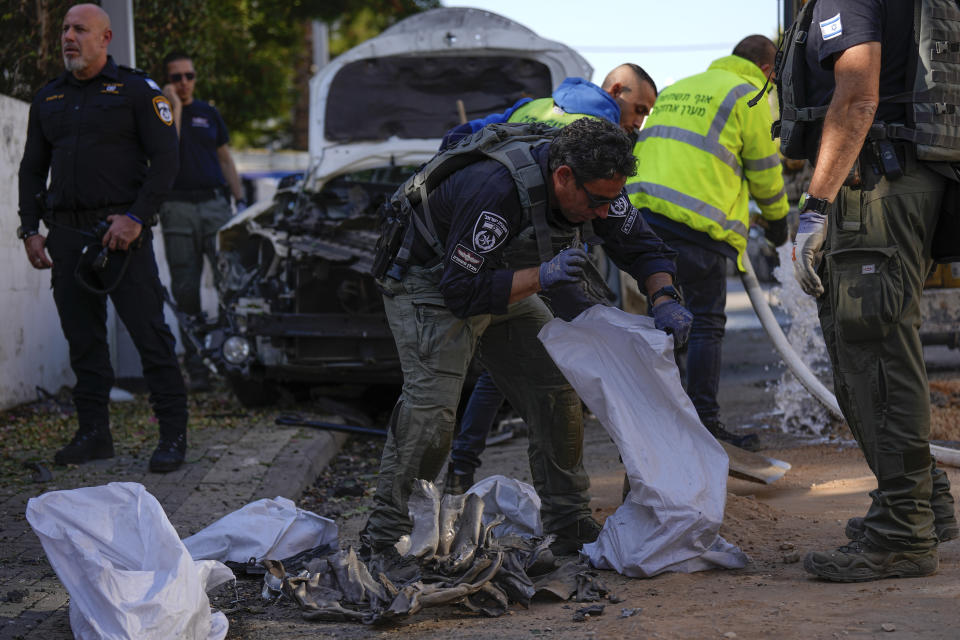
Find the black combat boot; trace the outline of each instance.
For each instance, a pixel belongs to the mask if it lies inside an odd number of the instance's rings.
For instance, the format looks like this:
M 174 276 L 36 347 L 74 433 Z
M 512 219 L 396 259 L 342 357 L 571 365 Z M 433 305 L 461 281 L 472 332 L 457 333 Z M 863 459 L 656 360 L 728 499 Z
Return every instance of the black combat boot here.
M 149 464 L 149 471 L 159 473 L 171 472 L 179 468 L 184 463 L 186 448 L 186 434 L 185 431 L 175 436 L 170 436 L 161 434 L 159 442 L 150 459 Z
M 935 520 L 934 525 L 935 534 L 941 543 L 955 539 L 960 535 L 960 528 L 955 517 L 950 517 L 942 520 Z M 847 521 L 845 529 L 845 534 L 848 539 L 853 540 L 858 540 L 864 537 L 865 530 L 863 517 L 853 517 Z
M 760 449 L 760 445 L 758 436 L 754 434 L 736 434 L 727 430 L 722 422 L 717 421 L 703 424 L 716 439 L 749 451 L 755 451 Z
M 587 516 L 563 528 L 549 532 L 555 535 L 556 539 L 550 546 L 550 551 L 556 556 L 570 555 L 576 553 L 581 549 L 582 545 L 596 541 L 602 528 L 601 524 L 591 517 Z
M 59 465 L 76 464 L 82 464 L 95 459 L 108 459 L 114 456 L 112 437 L 108 428 L 87 428 L 81 427 L 76 433 L 70 443 L 55 453 L 54 462 Z
M 474 474 L 472 470 L 467 471 L 456 469 L 452 463 L 448 465 L 448 469 L 444 485 L 444 494 L 457 495 L 462 495 L 474 485 Z

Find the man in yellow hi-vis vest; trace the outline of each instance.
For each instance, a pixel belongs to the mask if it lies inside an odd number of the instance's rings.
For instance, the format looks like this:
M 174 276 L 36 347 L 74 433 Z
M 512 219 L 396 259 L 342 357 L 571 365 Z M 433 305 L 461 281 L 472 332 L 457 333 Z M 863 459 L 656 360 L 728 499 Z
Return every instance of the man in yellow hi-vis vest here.
M 678 253 L 677 282 L 686 306 L 694 315 L 684 375 L 685 387 L 705 426 L 719 439 L 749 449 L 758 448 L 757 436 L 731 434 L 720 421 L 717 397 L 725 321 L 726 281 L 726 259 L 734 259 L 742 271 L 749 227 L 748 201 L 753 198 L 767 223 L 767 237 L 778 246 L 787 240 L 786 216 L 788 208 L 777 145 L 770 137 L 772 117 L 765 100 L 752 108 L 747 103 L 761 90 L 774 62 L 777 47 L 765 36 L 752 35 L 739 42 L 731 55 L 715 60 L 705 72 L 681 80 L 661 92 L 635 146 L 639 172 L 626 183 L 631 202 L 640 210 L 656 233 Z

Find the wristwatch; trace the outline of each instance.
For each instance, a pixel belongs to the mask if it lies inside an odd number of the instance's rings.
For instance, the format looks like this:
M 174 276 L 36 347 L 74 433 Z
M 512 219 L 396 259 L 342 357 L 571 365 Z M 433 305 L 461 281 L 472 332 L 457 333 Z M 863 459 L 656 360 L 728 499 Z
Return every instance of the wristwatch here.
M 682 304 L 682 298 L 679 292 L 671 285 L 665 285 L 649 296 L 649 303 L 651 308 L 657 299 L 663 296 L 667 296 L 672 298 L 678 303 Z
M 39 229 L 24 229 L 23 226 L 18 226 L 16 233 L 18 240 L 24 240 L 35 235 L 39 234 Z
M 830 203 L 827 199 L 815 198 L 805 192 L 801 194 L 798 205 L 800 213 L 809 212 L 813 212 L 824 215 Z

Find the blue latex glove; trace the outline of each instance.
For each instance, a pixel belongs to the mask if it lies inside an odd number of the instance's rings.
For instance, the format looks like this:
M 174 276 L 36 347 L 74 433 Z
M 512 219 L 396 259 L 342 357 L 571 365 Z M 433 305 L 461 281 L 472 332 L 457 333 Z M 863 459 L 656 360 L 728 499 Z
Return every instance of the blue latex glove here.
M 675 300 L 670 299 L 666 302 L 656 304 L 653 308 L 653 315 L 656 328 L 674 336 L 674 344 L 675 350 L 682 349 L 686 344 L 691 328 L 693 317 L 691 313 Z
M 571 248 L 563 251 L 550 260 L 541 264 L 539 268 L 539 278 L 541 290 L 547 290 L 559 284 L 574 283 L 581 279 L 583 275 L 583 266 L 588 259 L 584 250 L 580 248 Z
M 795 276 L 803 291 L 809 295 L 818 296 L 823 295 L 824 289 L 821 281 L 815 272 L 819 263 L 826 234 L 826 216 L 815 212 L 808 212 L 799 215 L 799 225 L 795 239 L 792 256 Z

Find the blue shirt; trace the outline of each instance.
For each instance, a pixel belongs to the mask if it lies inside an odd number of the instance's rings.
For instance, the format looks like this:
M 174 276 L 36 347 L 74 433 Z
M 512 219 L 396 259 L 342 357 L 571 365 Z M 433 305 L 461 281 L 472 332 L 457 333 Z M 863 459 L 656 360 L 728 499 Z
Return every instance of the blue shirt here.
M 200 100 L 195 100 L 182 108 L 180 135 L 180 169 L 173 186 L 174 191 L 218 188 L 226 183 L 217 155 L 217 149 L 230 141 L 225 123 L 216 108 Z

